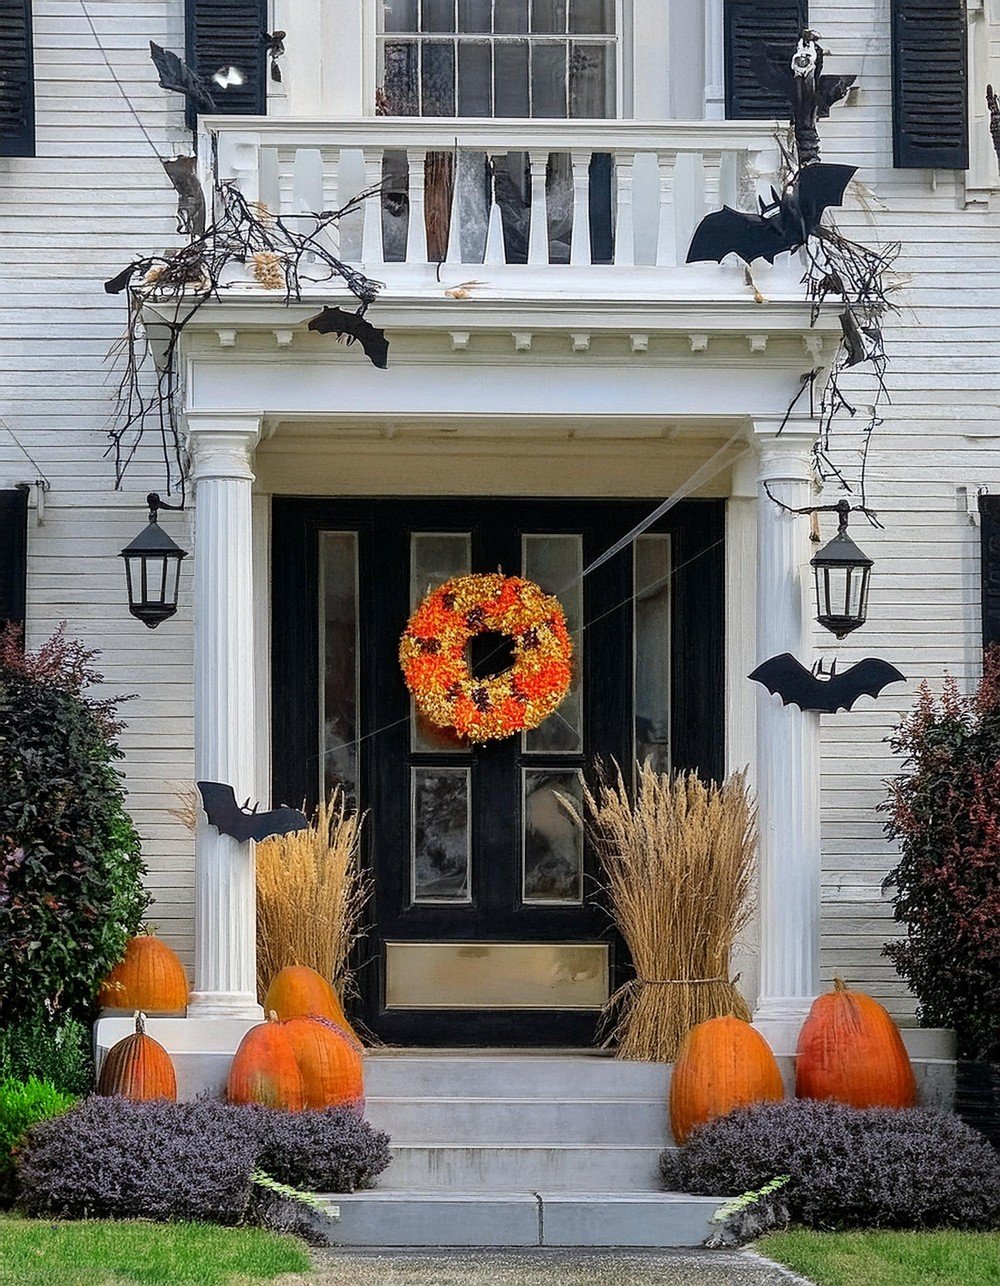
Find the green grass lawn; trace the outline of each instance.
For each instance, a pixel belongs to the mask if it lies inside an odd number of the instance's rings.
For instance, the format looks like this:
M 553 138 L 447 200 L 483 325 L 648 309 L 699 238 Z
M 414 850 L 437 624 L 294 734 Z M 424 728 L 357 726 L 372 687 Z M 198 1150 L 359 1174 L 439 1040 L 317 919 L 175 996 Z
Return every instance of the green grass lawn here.
M 0 1217 L 0 1283 L 21 1286 L 128 1286 L 134 1283 L 149 1283 L 158 1286 L 232 1286 L 272 1279 L 283 1273 L 308 1271 L 311 1262 L 302 1244 L 291 1237 L 254 1229 L 234 1229 L 195 1223 L 160 1224 L 141 1222 L 58 1222 Z
M 765 1237 L 755 1247 L 760 1253 L 783 1264 L 821 1286 L 1000 1286 L 1000 1233 L 928 1232 L 872 1232 L 824 1233 L 805 1230 L 794 1230 Z

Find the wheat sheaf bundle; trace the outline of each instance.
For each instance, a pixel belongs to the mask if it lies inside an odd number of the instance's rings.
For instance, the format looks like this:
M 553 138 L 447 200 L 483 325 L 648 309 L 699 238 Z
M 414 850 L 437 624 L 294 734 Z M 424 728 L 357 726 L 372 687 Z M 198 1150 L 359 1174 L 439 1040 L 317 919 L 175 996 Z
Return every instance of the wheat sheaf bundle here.
M 613 917 L 629 949 L 637 976 L 611 996 L 605 1015 L 619 1058 L 649 1061 L 673 1061 L 685 1032 L 701 1021 L 728 1013 L 749 1021 L 749 1010 L 728 974 L 733 943 L 751 915 L 756 841 L 756 811 L 749 799 L 744 775 L 736 772 L 721 785 L 705 784 L 694 772 L 671 777 L 657 772 L 647 763 L 637 767 L 635 788 L 631 798 L 619 768 L 601 774 L 594 791 L 584 786 L 585 823 L 602 862 Z
M 363 816 L 350 810 L 339 788 L 320 804 L 307 829 L 266 840 L 256 847 L 257 932 L 257 979 L 259 996 L 263 998 L 272 979 L 286 965 L 307 965 L 331 981 L 342 995 L 351 990 L 350 952 L 361 933 L 362 912 L 371 892 L 371 880 L 360 867 L 360 838 Z

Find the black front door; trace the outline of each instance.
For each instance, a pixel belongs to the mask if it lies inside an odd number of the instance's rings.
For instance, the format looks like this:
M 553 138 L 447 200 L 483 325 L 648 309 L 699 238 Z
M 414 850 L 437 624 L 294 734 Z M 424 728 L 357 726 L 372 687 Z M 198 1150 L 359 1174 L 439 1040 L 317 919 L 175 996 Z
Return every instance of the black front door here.
M 319 792 L 342 784 L 367 811 L 367 853 L 375 883 L 370 932 L 359 961 L 362 1020 L 388 1042 L 429 1045 L 560 1045 L 592 1043 L 603 1002 L 628 974 L 628 961 L 602 904 L 595 856 L 567 811 L 597 759 L 629 768 L 638 754 L 665 769 L 694 767 L 716 777 L 722 771 L 723 507 L 716 501 L 686 501 L 621 554 L 581 580 L 583 569 L 636 523 L 656 502 L 498 499 L 322 501 L 278 498 L 273 506 L 273 744 L 275 800 L 314 804 Z M 453 575 L 500 570 L 536 581 L 562 601 L 575 644 L 573 690 L 558 711 L 533 731 L 477 747 L 460 741 L 416 716 L 399 668 L 397 648 L 409 614 L 426 593 Z M 505 640 L 486 636 L 469 649 L 473 673 L 491 673 L 505 665 Z

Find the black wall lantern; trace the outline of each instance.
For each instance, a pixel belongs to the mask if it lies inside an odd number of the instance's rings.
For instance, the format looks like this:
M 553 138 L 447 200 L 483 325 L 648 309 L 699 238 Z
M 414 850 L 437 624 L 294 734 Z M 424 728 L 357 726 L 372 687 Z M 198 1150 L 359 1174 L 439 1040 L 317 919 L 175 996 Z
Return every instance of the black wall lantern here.
M 811 559 L 815 581 L 818 623 L 841 639 L 866 622 L 870 573 L 874 562 L 854 542 L 846 532 L 851 507 L 845 499 L 831 509 L 839 515 L 838 534 Z
M 180 510 L 182 506 L 165 503 L 156 492 L 148 494 L 149 520 L 147 527 L 120 552 L 125 564 L 130 613 L 152 629 L 176 613 L 177 605 L 180 563 L 187 555 L 158 524 L 157 514 L 159 509 Z

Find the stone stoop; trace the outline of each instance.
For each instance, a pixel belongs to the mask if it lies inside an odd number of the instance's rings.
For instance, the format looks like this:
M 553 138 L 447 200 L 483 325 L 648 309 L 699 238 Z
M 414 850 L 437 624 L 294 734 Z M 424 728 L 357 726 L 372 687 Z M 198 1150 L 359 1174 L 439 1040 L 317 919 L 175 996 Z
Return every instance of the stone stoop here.
M 331 1241 L 344 1246 L 696 1246 L 710 1234 L 709 1219 L 724 1199 L 662 1193 L 658 1180 L 658 1154 L 671 1143 L 666 1108 L 670 1069 L 662 1065 L 622 1062 L 596 1054 L 375 1051 L 366 1060 L 366 1114 L 370 1122 L 390 1135 L 393 1161 L 373 1191 L 323 1196 Z

